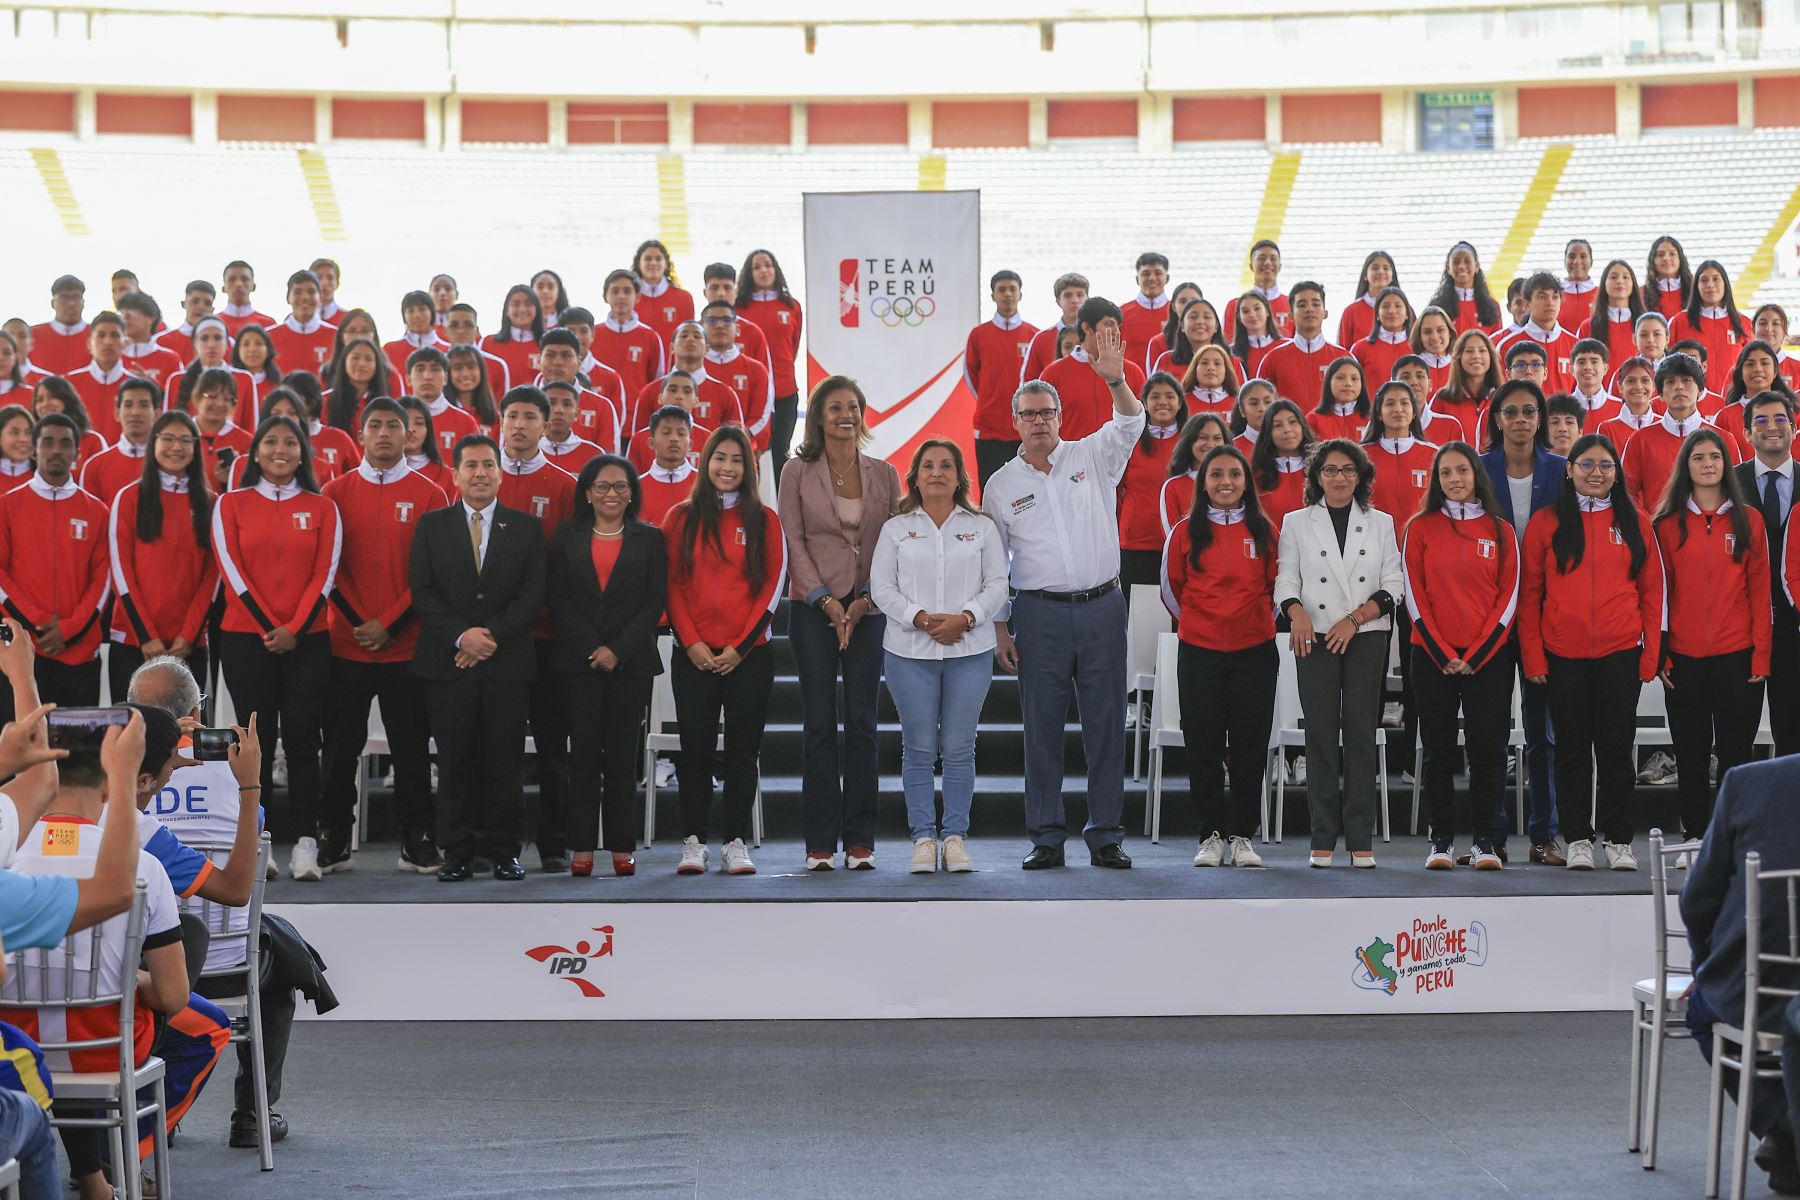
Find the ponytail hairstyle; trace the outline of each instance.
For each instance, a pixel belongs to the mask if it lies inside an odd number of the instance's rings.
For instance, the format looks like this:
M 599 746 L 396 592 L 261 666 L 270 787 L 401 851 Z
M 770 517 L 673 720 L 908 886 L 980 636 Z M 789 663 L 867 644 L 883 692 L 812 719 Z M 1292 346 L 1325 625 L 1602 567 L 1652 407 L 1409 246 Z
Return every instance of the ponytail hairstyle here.
M 1144 429 L 1137 441 L 1137 449 L 1147 456 L 1153 455 L 1155 442 L 1148 416 L 1148 399 L 1153 388 L 1160 386 L 1174 390 L 1177 407 L 1176 421 L 1179 426 L 1185 412 L 1186 404 L 1185 391 L 1173 375 L 1165 371 L 1153 372 L 1147 379 L 1138 397 L 1144 408 L 1146 419 Z
M 1724 464 L 1722 488 L 1731 507 L 1727 516 L 1734 536 L 1731 554 L 1733 562 L 1742 562 L 1751 542 L 1751 532 L 1745 492 L 1732 465 L 1732 454 L 1720 433 L 1712 427 L 1703 425 L 1686 438 L 1678 453 L 1675 469 L 1653 520 L 1654 526 L 1672 520 L 1678 525 L 1678 546 L 1685 546 L 1689 531 L 1689 503 L 1695 492 L 1688 460 L 1701 444 L 1711 445 L 1720 452 Z
M 1573 464 L 1590 450 L 1599 449 L 1611 457 L 1615 464 L 1614 478 L 1610 493 L 1613 520 L 1630 552 L 1630 573 L 1635 580 L 1647 559 L 1648 551 L 1639 513 L 1631 498 L 1622 470 L 1616 469 L 1621 457 L 1607 436 L 1595 433 L 1581 436 L 1572 447 L 1568 459 L 1571 474 L 1565 475 L 1553 507 L 1556 526 L 1551 543 L 1559 574 L 1568 574 L 1581 563 L 1586 547 L 1585 528 L 1573 479 Z
M 570 306 L 564 283 L 560 275 L 552 269 L 544 268 L 533 274 L 529 281 L 535 297 L 535 284 L 538 278 L 549 277 L 557 285 L 553 311 L 544 314 L 540 300 L 540 319 L 546 317 L 555 318 Z M 426 297 L 428 305 L 430 301 L 427 292 Z
M 1447 455 L 1455 454 L 1464 458 L 1472 468 L 1476 491 L 1476 498 L 1492 521 L 1497 538 L 1512 538 L 1514 534 L 1511 526 L 1499 515 L 1497 495 L 1490 477 L 1474 447 L 1466 442 L 1458 440 L 1449 442 L 1439 448 L 1434 458 L 1426 493 L 1418 512 L 1406 522 L 1407 528 L 1414 521 L 1426 515 L 1443 511 L 1448 503 L 1438 476 L 1439 467 Z
M 1228 423 L 1228 429 L 1233 439 L 1249 430 L 1249 420 L 1244 410 L 1244 402 L 1247 394 L 1254 389 L 1267 393 L 1269 402 L 1273 403 L 1278 397 L 1274 385 L 1265 379 L 1253 377 L 1246 379 L 1238 391 Z M 1261 428 L 1260 418 L 1257 425 L 1259 435 Z
M 743 457 L 745 475 L 738 491 L 738 508 L 744 531 L 743 574 L 752 588 L 760 588 L 768 576 L 767 523 L 755 480 L 756 462 L 754 448 L 747 433 L 740 426 L 724 425 L 709 436 L 699 456 L 697 477 L 691 496 L 671 511 L 679 513 L 681 569 L 691 577 L 700 544 L 709 543 L 721 558 L 726 554 L 720 527 L 724 507 L 720 493 L 712 483 L 709 469 L 711 457 L 728 443 L 737 446 Z
M 166 429 L 175 428 L 192 439 L 192 453 L 184 475 L 187 482 L 187 497 L 196 545 L 203 553 L 210 548 L 210 530 L 213 499 L 208 487 L 199 427 L 186 411 L 170 410 L 157 417 L 150 432 L 150 449 L 145 455 L 139 484 L 140 490 L 135 529 L 137 540 L 142 543 L 153 543 L 159 540 L 163 531 L 163 509 L 160 500 L 162 470 L 156 461 L 155 441 Z
M 1168 471 L 1168 477 L 1173 478 L 1197 469 L 1195 447 L 1202 431 L 1210 424 L 1218 425 L 1223 445 L 1232 445 L 1233 438 L 1224 419 L 1218 413 L 1202 413 L 1191 418 L 1186 422 L 1176 440 Z M 1246 470 L 1248 473 L 1248 463 L 1246 459 Z
M 1266 559 L 1276 553 L 1276 535 L 1272 524 L 1262 508 L 1259 497 L 1251 479 L 1250 464 L 1241 451 L 1229 443 L 1209 450 L 1198 466 L 1193 499 L 1187 521 L 1189 546 L 1187 558 L 1189 567 L 1196 572 L 1204 570 L 1200 559 L 1213 540 L 1213 523 L 1206 517 L 1210 502 L 1206 494 L 1204 481 L 1207 470 L 1217 460 L 1235 461 L 1244 469 L 1246 487 L 1241 503 L 1244 511 L 1244 527 L 1254 541 L 1258 554 Z
M 1686 254 L 1679 241 L 1672 236 L 1664 235 L 1655 239 L 1650 249 L 1642 293 L 1644 311 L 1660 311 L 1660 291 L 1655 261 L 1657 250 L 1665 243 L 1675 250 L 1678 260 L 1678 270 L 1676 278 L 1680 281 L 1681 308 L 1687 309 L 1693 291 L 1694 273 L 1690 268 Z
M 1477 252 L 1471 243 L 1460 241 L 1452 246 L 1447 254 L 1442 276 L 1430 303 L 1448 313 L 1460 312 L 1456 289 L 1450 270 L 1450 262 L 1458 250 L 1465 250 L 1475 259 L 1475 270 L 1472 282 L 1473 299 L 1478 325 L 1491 326 L 1498 324 L 1501 316 L 1501 307 L 1493 298 Z
M 1252 347 L 1249 341 L 1250 334 L 1240 317 L 1245 305 L 1253 302 L 1262 305 L 1265 314 L 1264 335 L 1279 342 L 1273 310 L 1266 299 L 1259 292 L 1247 291 L 1238 297 L 1234 317 L 1234 329 L 1230 348 L 1237 359 L 1248 364 Z

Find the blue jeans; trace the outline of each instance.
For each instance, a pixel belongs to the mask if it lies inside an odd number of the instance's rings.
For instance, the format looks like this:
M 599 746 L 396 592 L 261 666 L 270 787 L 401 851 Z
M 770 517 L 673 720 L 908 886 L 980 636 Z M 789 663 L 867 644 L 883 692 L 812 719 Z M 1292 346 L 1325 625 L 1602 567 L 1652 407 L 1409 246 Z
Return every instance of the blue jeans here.
M 992 657 L 987 653 L 937 660 L 907 658 L 888 651 L 885 655 L 887 685 L 900 717 L 903 738 L 902 777 L 909 825 L 913 839 L 937 837 L 933 761 L 942 756 L 943 836 L 968 834 L 975 778 L 975 748 L 978 719 L 993 677 Z
M 19 1163 L 22 1200 L 58 1200 L 61 1194 L 55 1140 L 45 1111 L 34 1101 L 22 1092 L 0 1089 L 0 1161 L 15 1157 Z

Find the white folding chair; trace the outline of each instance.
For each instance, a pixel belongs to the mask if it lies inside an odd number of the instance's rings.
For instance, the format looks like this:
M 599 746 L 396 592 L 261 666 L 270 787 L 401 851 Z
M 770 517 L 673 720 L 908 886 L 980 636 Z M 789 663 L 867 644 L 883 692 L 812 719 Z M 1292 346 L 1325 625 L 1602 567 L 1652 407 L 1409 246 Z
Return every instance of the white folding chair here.
M 1146 812 L 1146 834 L 1154 844 L 1160 841 L 1160 832 L 1165 748 L 1184 747 L 1177 682 L 1178 636 L 1164 631 L 1157 638 L 1151 686 L 1152 690 L 1149 747 L 1150 784 Z
M 0 1200 L 20 1200 L 20 1167 L 17 1159 L 9 1159 L 0 1163 Z
M 1514 773 L 1515 781 L 1515 809 L 1519 835 L 1526 833 L 1525 786 L 1525 741 L 1522 713 L 1521 689 L 1514 687 L 1507 747 L 1517 755 L 1517 768 Z M 1415 757 L 1413 769 L 1412 804 L 1409 832 L 1416 836 L 1419 831 L 1423 761 L 1422 734 L 1415 738 Z M 1459 746 L 1466 745 L 1466 724 L 1459 718 L 1457 740 Z M 1477 823 L 1476 833 L 1479 837 L 1482 827 Z
M 228 907 L 195 895 L 180 901 L 181 910 L 199 917 L 210 934 L 210 947 L 240 945 L 244 958 L 242 965 L 201 971 L 201 979 L 243 978 L 243 995 L 213 999 L 231 1020 L 230 1043 L 250 1046 L 255 1113 L 260 1141 L 261 1171 L 273 1171 L 268 1092 L 260 1002 L 261 920 L 267 869 L 272 851 L 271 837 L 265 830 L 260 839 L 250 901 L 245 908 Z M 190 848 L 205 855 L 220 868 L 229 862 L 231 843 L 190 843 Z
M 664 670 L 654 678 L 646 728 L 644 772 L 644 846 L 649 849 L 653 845 L 657 800 L 656 759 L 659 752 L 678 753 L 680 748 L 672 686 L 673 637 L 665 635 L 658 639 Z M 753 847 L 760 848 L 764 834 L 763 799 L 759 770 L 752 814 Z M 725 745 L 722 730 L 718 737 L 717 748 L 722 751 Z
M 365 745 L 358 763 L 356 813 L 352 828 L 351 850 L 358 850 L 367 836 L 369 790 L 374 778 L 375 763 L 378 756 L 388 755 L 391 749 L 379 702 L 371 703 Z
M 143 1180 L 138 1157 L 138 1120 L 153 1116 L 153 1168 L 158 1196 L 170 1197 L 164 1061 L 151 1054 L 140 1067 L 134 1061 L 135 1002 L 146 915 L 146 886 L 139 881 L 126 919 L 119 991 L 108 993 L 101 990 L 103 947 L 108 928 L 117 936 L 118 927 L 109 921 L 67 936 L 57 947 L 18 951 L 9 956 L 7 980 L 0 987 L 0 1006 L 63 1011 L 115 1009 L 119 1033 L 85 1040 L 39 1040 L 51 1073 L 51 1088 L 57 1098 L 100 1110 L 97 1116 L 50 1115 L 52 1127 L 105 1130 L 118 1186 L 126 1200 L 143 1200 Z M 70 1051 L 116 1051 L 116 1068 L 76 1072 L 68 1067 Z M 136 1097 L 145 1088 L 151 1089 L 151 1101 L 141 1104 Z M 57 1025 L 41 1022 L 40 1030 Z
M 1158 685 L 1156 673 L 1159 651 L 1159 636 L 1171 631 L 1172 622 L 1158 586 L 1138 584 L 1130 587 L 1127 635 L 1127 666 L 1128 698 L 1134 717 L 1132 779 L 1141 779 L 1142 757 L 1147 734 L 1141 712 L 1143 693 Z
M 1758 1029 L 1758 1008 L 1763 999 L 1793 999 L 1800 991 L 1763 982 L 1764 966 L 1783 966 L 1800 971 L 1800 869 L 1762 871 L 1760 853 L 1752 851 L 1745 855 L 1745 1001 L 1741 1025 L 1731 1026 L 1719 1021 L 1713 1025 L 1713 1042 L 1705 1196 L 1710 1200 L 1718 1197 L 1723 1139 L 1724 1068 L 1736 1068 L 1739 1076 L 1733 1154 L 1732 1200 L 1741 1200 L 1745 1192 L 1754 1085 L 1756 1079 L 1781 1081 L 1780 1056 L 1782 1033 Z M 1783 882 L 1787 954 L 1762 951 L 1763 883 Z
M 1659 677 L 1641 685 L 1636 708 L 1633 755 L 1634 775 L 1636 768 L 1636 750 L 1640 747 L 1668 747 L 1672 750 L 1672 737 L 1666 709 L 1666 690 Z M 1590 826 L 1598 822 L 1597 790 L 1598 786 L 1598 770 L 1593 777 Z
M 1698 852 L 1698 840 L 1665 845 L 1661 829 L 1654 829 L 1649 840 L 1656 974 L 1633 985 L 1633 1004 L 1628 1133 L 1628 1151 L 1637 1152 L 1642 1146 L 1644 1170 L 1655 1169 L 1664 1045 L 1667 1039 L 1687 1037 L 1687 994 L 1692 985 L 1691 966 L 1671 966 L 1671 945 L 1685 964 L 1689 956 L 1684 929 L 1670 927 L 1667 909 L 1669 867 L 1676 856 Z M 1648 1043 L 1648 1076 L 1645 1072 L 1646 1039 Z
M 1272 756 L 1283 756 L 1286 748 L 1305 749 L 1305 720 L 1299 697 L 1295 659 L 1286 636 L 1277 639 L 1280 656 L 1277 691 L 1277 729 L 1272 741 Z M 1378 767 L 1377 783 L 1380 825 L 1383 843 L 1391 841 L 1387 768 L 1387 747 L 1386 730 L 1378 723 L 1375 732 Z M 1275 842 L 1282 842 L 1285 822 L 1285 799 L 1286 769 L 1276 773 Z M 1309 781 L 1317 765 L 1309 762 Z

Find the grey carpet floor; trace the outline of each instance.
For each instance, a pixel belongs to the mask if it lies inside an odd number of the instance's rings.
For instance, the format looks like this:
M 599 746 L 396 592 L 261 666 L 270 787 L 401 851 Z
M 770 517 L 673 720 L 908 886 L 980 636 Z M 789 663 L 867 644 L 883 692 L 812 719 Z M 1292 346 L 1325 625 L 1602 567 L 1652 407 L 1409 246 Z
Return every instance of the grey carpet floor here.
M 1686 1041 L 1670 1044 L 1660 1169 L 1648 1174 L 1624 1148 L 1629 1019 L 1623 1013 L 1430 1017 L 1234 1018 L 732 1023 L 300 1025 L 292 1045 L 283 1110 L 293 1124 L 272 1176 L 257 1173 L 254 1151 L 227 1150 L 228 1068 L 189 1114 L 174 1154 L 175 1194 L 185 1200 L 314 1200 L 318 1197 L 688 1197 L 727 1200 L 797 1197 L 1030 1197 L 1039 1200 L 1171 1197 L 1574 1198 L 1698 1197 L 1702 1186 L 1706 1075 L 1697 1050 Z M 920 970 L 945 969 L 920 947 Z M 1753 1167 L 1751 1195 L 1771 1194 Z

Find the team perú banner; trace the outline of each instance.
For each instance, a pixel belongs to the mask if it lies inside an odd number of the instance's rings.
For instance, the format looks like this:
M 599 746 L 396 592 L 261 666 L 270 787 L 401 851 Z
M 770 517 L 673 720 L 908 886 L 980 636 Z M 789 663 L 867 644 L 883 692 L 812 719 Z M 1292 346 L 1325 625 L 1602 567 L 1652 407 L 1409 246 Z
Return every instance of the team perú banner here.
M 868 421 L 876 436 L 868 452 L 891 460 L 904 475 L 917 444 L 928 436 L 952 436 L 962 445 L 972 475 L 974 398 L 963 379 L 963 356 L 968 333 L 980 318 L 983 293 L 980 275 L 980 192 L 905 192 L 807 193 L 804 197 L 805 279 L 811 310 L 807 331 L 809 387 L 831 374 L 854 377 L 869 401 Z

